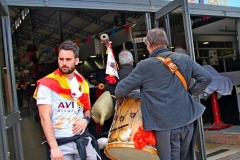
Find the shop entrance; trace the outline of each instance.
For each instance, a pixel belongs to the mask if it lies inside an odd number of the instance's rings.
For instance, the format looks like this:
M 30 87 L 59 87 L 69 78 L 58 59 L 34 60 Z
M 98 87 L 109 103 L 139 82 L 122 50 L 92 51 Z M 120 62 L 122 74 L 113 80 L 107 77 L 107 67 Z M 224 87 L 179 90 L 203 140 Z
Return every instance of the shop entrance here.
M 66 39 L 70 39 L 79 43 L 80 49 L 80 63 L 77 67 L 77 70 L 87 78 L 96 80 L 100 82 L 105 79 L 104 72 L 105 74 L 106 53 L 105 55 L 106 49 L 99 46 L 102 44 L 99 40 L 100 35 L 104 33 L 108 34 L 112 43 L 113 49 L 117 58 L 119 52 L 125 48 L 129 50 L 133 53 L 133 45 L 131 40 L 132 36 L 131 27 L 141 16 L 145 17 L 144 13 L 140 12 L 136 13 L 125 12 L 125 16 L 115 11 L 108 12 L 101 10 L 90 11 L 77 9 L 72 10 L 48 8 L 19 8 L 13 6 L 9 7 L 12 17 L 17 16 L 15 23 L 17 24 L 13 29 L 13 52 L 15 63 L 15 71 L 16 75 L 18 104 L 21 111 L 21 129 L 24 159 L 28 160 L 32 159 L 39 160 L 45 159 L 46 155 L 45 146 L 40 144 L 45 140 L 37 113 L 35 114 L 36 105 L 32 108 L 31 97 L 36 86 L 36 80 L 50 73 L 58 67 L 56 49 L 59 44 Z M 27 14 L 24 19 L 18 17 L 20 12 L 22 16 L 22 12 Z M 141 56 L 137 54 L 134 56 Z M 94 82 L 90 84 L 95 85 Z
M 72 26 L 74 22 L 70 25 L 60 26 L 58 27 L 63 29 L 60 32 L 60 40 L 57 39 L 58 35 L 58 29 L 54 28 L 54 24 L 58 23 L 61 24 L 60 21 L 55 20 L 55 11 L 45 10 L 41 10 L 34 13 L 35 19 L 31 19 L 34 25 L 30 30 L 30 27 L 24 27 L 23 26 L 18 38 L 19 42 L 20 43 L 16 44 L 17 48 L 16 52 L 18 57 L 17 70 L 22 67 L 30 66 L 30 63 L 34 63 L 36 62 L 32 54 L 28 54 L 34 52 L 36 55 L 40 53 L 35 53 L 35 51 L 31 51 L 27 54 L 25 50 L 27 46 L 22 42 L 26 41 L 30 41 L 36 45 L 40 45 L 39 46 L 41 52 L 38 56 L 42 58 L 45 63 L 48 59 L 53 59 L 56 55 L 54 50 L 56 45 L 60 43 L 66 37 L 78 40 L 79 37 L 75 36 L 70 32 L 75 32 L 78 34 L 85 34 L 85 32 L 81 32 L 81 30 L 76 30 L 77 27 Z M 164 21 L 167 26 L 168 20 L 169 17 L 165 16 L 169 12 L 174 12 L 174 14 L 182 15 L 184 21 L 183 24 L 187 23 L 185 27 L 180 29 L 187 34 L 179 36 L 189 37 L 191 38 L 186 38 L 186 47 L 189 52 L 188 52 L 191 56 L 193 53 L 193 47 L 191 34 L 191 29 L 188 28 L 189 24 L 188 15 L 187 4 L 184 4 L 182 0 L 178 0 L 171 3 L 156 13 L 154 21 L 158 24 L 162 23 Z M 143 42 L 146 35 L 147 30 L 151 29 L 151 13 L 145 13 L 143 14 L 135 14 L 135 16 L 143 15 L 143 19 L 139 19 L 139 23 L 132 27 L 132 31 L 134 40 L 134 48 L 135 62 L 136 63 L 142 59 L 148 58 L 148 52 L 145 47 Z M 35 72 L 39 72 L 40 75 L 44 73 L 40 71 L 47 71 L 56 67 L 56 65 L 48 66 L 43 69 L 37 65 L 33 65 L 32 70 L 30 70 L 30 75 Z M 71 21 L 73 17 L 73 13 L 78 16 L 82 16 L 84 15 L 77 12 L 68 12 L 68 16 L 71 17 L 66 21 Z M 19 94 L 18 99 L 22 98 L 22 108 L 26 107 L 23 102 L 27 100 L 24 94 Z M 51 13 L 48 18 L 41 15 L 41 12 Z M 35 143 L 40 146 L 40 141 L 33 139 L 29 144 L 34 141 L 38 143 Z M 44 152 L 42 155 L 39 149 L 38 152 L 42 159 L 45 157 Z M 28 151 L 35 148 L 26 147 L 23 151 Z M 38 34 L 36 30 L 44 30 L 43 34 Z M 108 29 L 102 29 L 102 31 L 115 31 L 110 28 Z M 125 27 L 124 24 L 118 28 L 126 29 L 126 25 Z M 204 145 L 202 140 L 200 138 L 199 143 L 200 145 Z M 59 17 L 63 16 L 64 13 L 58 12 Z M 171 30 L 167 30 L 169 37 L 171 34 Z M 20 89 L 24 92 L 24 87 L 20 85 Z M 100 21 L 102 25 L 109 25 L 109 23 L 103 23 Z M 97 35 L 93 33 L 89 33 L 92 37 Z M 85 41 L 89 40 L 88 37 L 84 36 Z M 182 7 L 186 10 L 180 9 L 180 14 L 178 8 Z M 91 55 L 92 53 L 85 52 L 85 56 L 87 54 Z M 35 137 L 41 137 L 41 133 L 40 135 L 35 135 Z M 64 30 L 68 30 L 66 34 L 64 34 Z M 36 124 L 39 130 L 39 124 L 34 123 Z M 116 25 L 120 21 L 115 21 Z M 46 34 L 50 31 L 50 36 Z M 14 87 L 15 82 L 13 82 L 12 87 Z M 23 124 L 25 124 L 25 120 L 22 120 Z M 27 155 L 23 157 L 27 160 Z M 97 54 L 96 56 L 101 56 L 101 54 Z M 30 10 L 30 14 L 33 11 L 35 10 Z M 87 61 L 90 59 L 85 59 L 83 60 Z M 101 12 L 102 16 L 105 14 Z M 90 42 L 93 42 L 92 38 Z M 26 142 L 25 138 L 23 142 Z M 202 156 L 204 158 L 204 152 Z M 200 149 L 200 151 L 205 149 Z M 17 97 L 16 95 L 13 97 Z M 168 27 L 165 28 L 168 29 Z M 144 32 L 141 31 L 144 30 Z M 80 42 L 83 43 L 83 41 Z M 172 47 L 172 45 L 169 46 Z
M 187 53 L 194 59 L 199 60 L 206 59 L 205 53 L 206 49 L 200 45 L 205 39 L 194 39 L 192 34 L 191 24 L 187 4 L 182 0 L 176 0 L 160 10 L 152 17 L 155 13 L 129 13 L 123 16 L 108 15 L 105 11 L 97 10 L 88 13 L 76 9 L 59 11 L 49 7 L 39 8 L 32 8 L 35 17 L 28 21 L 24 20 L 18 29 L 22 30 L 18 35 L 18 40 L 12 38 L 18 42 L 13 44 L 15 50 L 13 54 L 11 53 L 12 43 L 10 31 L 12 27 L 9 23 L 10 21 L 6 11 L 1 18 L 1 37 L 4 41 L 0 54 L 0 73 L 1 78 L 0 85 L 0 105 L 4 107 L 0 107 L 1 128 L 0 137 L 0 150 L 5 152 L 0 154 L 0 159 L 23 159 L 22 155 L 21 139 L 23 138 L 23 143 L 27 142 L 29 146 L 24 145 L 23 151 L 36 151 L 36 146 L 42 148 L 37 150 L 36 154 L 31 157 L 24 153 L 24 159 L 31 159 L 35 158 L 45 159 L 45 153 L 44 146 L 39 144 L 43 141 L 42 136 L 41 127 L 38 121 L 34 121 L 38 118 L 33 115 L 32 119 L 27 119 L 29 123 L 22 117 L 21 125 L 28 128 L 21 127 L 22 132 L 22 138 L 19 130 L 19 111 L 18 107 L 20 102 L 20 108 L 26 109 L 29 98 L 20 83 L 20 91 L 16 93 L 15 80 L 16 79 L 13 67 L 13 60 L 15 59 L 12 55 L 16 56 L 18 63 L 15 64 L 15 70 L 19 70 L 24 71 L 24 67 L 30 67 L 32 65 L 30 72 L 30 76 L 34 73 L 39 73 L 38 75 L 43 76 L 44 72 L 49 72 L 58 66 L 54 63 L 55 51 L 55 47 L 66 38 L 77 40 L 81 39 L 81 44 L 91 45 L 88 41 L 90 36 L 91 42 L 94 42 L 94 36 L 98 37 L 100 33 L 106 31 L 110 34 L 114 34 L 119 29 L 123 29 L 123 37 L 127 28 L 121 21 L 127 21 L 131 26 L 133 40 L 130 45 L 133 45 L 133 49 L 129 47 L 125 44 L 126 49 L 130 49 L 134 54 L 136 63 L 143 59 L 147 58 L 149 54 L 143 42 L 146 35 L 147 30 L 153 28 L 150 26 L 165 26 L 170 42 L 169 48 L 173 51 L 177 47 L 182 47 L 187 49 Z M 81 57 L 83 63 L 78 66 L 81 71 L 88 71 L 88 69 L 92 71 L 93 65 L 103 68 L 106 57 L 101 54 L 96 54 L 98 61 L 89 57 L 95 53 L 84 52 L 85 57 Z M 199 131 L 197 149 L 198 159 L 206 159 L 206 157 L 201 119 L 199 119 Z M 39 65 L 33 65 L 37 60 L 25 51 L 29 43 L 37 45 L 40 52 L 35 54 L 41 58 L 40 62 L 52 64 L 46 67 Z M 219 60 L 220 68 L 224 72 L 224 60 Z M 178 26 L 171 27 L 171 19 L 176 23 L 180 22 Z M 219 48 L 230 53 L 234 47 L 229 47 L 225 49 Z M 99 17 L 112 17 L 111 21 L 105 22 L 106 19 Z M 63 26 L 58 25 L 60 22 L 62 16 Z M 25 10 L 27 5 L 16 12 Z M 219 49 L 210 46 L 207 49 Z M 229 57 L 225 57 L 226 65 Z M 22 26 L 27 23 L 36 25 L 30 25 Z M 65 13 L 68 19 L 63 19 Z M 19 22 L 19 17 L 14 17 Z M 226 71 L 230 71 L 227 65 Z M 89 25 L 93 22 L 95 26 Z M 121 51 L 123 45 L 119 46 Z M 33 92 L 35 87 L 31 86 Z M 238 28 L 240 23 L 237 20 Z M 232 46 L 226 43 L 223 45 Z M 33 129 L 35 132 L 30 135 Z M 90 22 L 83 25 L 86 21 Z M 45 17 L 42 13 L 46 13 Z M 37 32 L 41 29 L 41 33 Z M 79 20 L 82 23 L 78 24 Z M 237 37 L 240 37 L 239 32 Z M 115 30 L 113 30 L 115 24 Z M 35 77 L 36 79 L 41 77 Z M 14 7 L 12 8 L 18 10 Z

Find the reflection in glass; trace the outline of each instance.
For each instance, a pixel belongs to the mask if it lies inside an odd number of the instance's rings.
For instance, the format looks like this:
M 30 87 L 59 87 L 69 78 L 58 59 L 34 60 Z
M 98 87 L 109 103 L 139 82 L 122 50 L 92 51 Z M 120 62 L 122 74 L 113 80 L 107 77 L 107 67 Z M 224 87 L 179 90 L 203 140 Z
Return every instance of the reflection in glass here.
M 172 46 L 169 46 L 169 48 L 172 52 L 173 51 L 177 48 L 181 48 L 186 49 L 186 44 L 184 28 L 183 21 L 182 10 L 179 8 L 176 9 L 170 13 L 169 14 L 170 32 L 171 38 L 171 42 Z M 167 29 L 167 27 L 163 18 L 162 20 L 164 23 L 165 28 Z
M 239 0 L 204 0 L 204 4 L 218 5 L 225 6 L 240 7 L 240 5 Z
M 149 53 L 145 44 L 145 38 L 147 33 L 146 30 L 146 24 L 144 21 L 143 23 L 138 26 L 139 27 L 134 27 L 132 30 L 134 42 L 134 45 L 137 52 L 135 53 L 134 53 L 134 57 L 135 55 L 136 54 L 135 63 L 147 58 L 148 56 L 149 58 Z M 133 54 L 133 51 L 131 51 L 132 52 Z

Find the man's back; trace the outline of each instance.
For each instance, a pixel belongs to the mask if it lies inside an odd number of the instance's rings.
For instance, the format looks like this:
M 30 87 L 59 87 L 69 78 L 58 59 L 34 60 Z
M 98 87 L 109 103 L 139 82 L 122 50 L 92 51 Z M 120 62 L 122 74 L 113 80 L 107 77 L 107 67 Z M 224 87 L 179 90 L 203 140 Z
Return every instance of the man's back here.
M 123 80 L 122 79 L 123 83 L 118 84 L 117 88 L 118 92 L 117 96 L 125 95 L 129 91 L 140 85 L 141 89 L 142 113 L 145 114 L 143 120 L 145 124 L 144 126 L 146 130 L 163 130 L 175 128 L 183 126 L 195 120 L 202 114 L 204 110 L 204 106 L 196 104 L 196 102 L 192 99 L 190 94 L 185 89 L 182 83 L 178 77 L 174 73 L 170 72 L 163 62 L 154 57 L 150 57 L 150 58 L 143 60 L 139 63 L 129 76 Z M 202 67 L 192 61 L 189 56 L 186 55 L 169 52 L 160 53 L 156 52 L 155 56 L 171 57 L 172 61 L 177 65 L 188 83 L 189 84 L 192 76 L 201 80 L 201 76 L 204 71 Z M 132 84 L 128 89 L 122 89 L 126 84 Z M 199 107 L 192 107 L 197 105 Z
M 132 65 L 130 64 L 124 64 L 120 67 L 122 68 L 118 71 L 119 79 L 119 81 L 123 79 L 129 75 L 132 71 L 134 69 Z

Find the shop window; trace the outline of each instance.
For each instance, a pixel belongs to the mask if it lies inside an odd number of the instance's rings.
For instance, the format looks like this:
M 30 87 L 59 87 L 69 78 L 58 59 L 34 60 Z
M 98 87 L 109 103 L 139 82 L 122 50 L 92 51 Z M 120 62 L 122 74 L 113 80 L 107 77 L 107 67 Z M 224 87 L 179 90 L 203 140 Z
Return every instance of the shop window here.
M 194 42 L 195 46 L 195 51 L 196 61 L 201 65 L 203 65 L 208 64 L 213 66 L 218 72 L 222 72 L 233 71 L 239 70 L 240 66 L 240 62 L 236 56 L 235 45 L 234 47 L 234 42 L 209 42 L 197 41 L 199 42 Z

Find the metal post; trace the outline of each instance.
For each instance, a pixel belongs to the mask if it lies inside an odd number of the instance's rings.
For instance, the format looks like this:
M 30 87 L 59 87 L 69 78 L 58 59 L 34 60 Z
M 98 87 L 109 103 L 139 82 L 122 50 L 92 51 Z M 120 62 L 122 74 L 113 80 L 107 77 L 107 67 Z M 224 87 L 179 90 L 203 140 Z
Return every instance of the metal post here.
M 126 23 L 126 18 L 125 13 L 121 13 L 121 25 L 125 25 Z
M 199 142 L 198 145 L 199 150 L 200 148 L 199 152 L 200 154 L 201 160 L 207 160 L 206 153 L 205 154 L 206 149 L 205 151 L 206 147 L 205 149 L 205 143 L 201 143 L 205 141 L 204 136 L 203 124 L 202 117 L 200 117 L 197 121 L 198 125 L 197 126 L 198 128 L 197 129 L 199 134 L 197 136 L 197 141 Z
M 2 160 L 6 160 L 8 159 L 8 155 L 7 153 L 8 151 L 7 138 L 5 130 L 6 127 L 5 126 L 4 108 L 5 107 L 0 107 L 0 152 L 1 150 L 0 159 Z M 3 92 L 2 85 L 0 85 L 0 105 L 3 106 L 4 106 L 3 101 L 4 103 L 3 96 Z M 0 78 L 0 84 L 2 84 L 2 78 Z M 0 70 L 0 75 L 2 75 L 2 70 Z
M 62 24 L 62 22 L 61 11 L 58 11 L 59 25 L 59 27 L 60 39 L 62 43 L 64 39 L 63 37 Z M 70 36 L 70 38 L 71 38 L 71 37 Z
M 15 81 L 15 75 L 13 57 L 12 45 L 11 28 L 11 24 L 9 15 L 4 17 L 2 17 L 2 21 L 4 44 L 4 51 L 6 62 L 7 72 L 10 77 L 11 81 L 8 86 L 9 90 L 12 94 L 12 97 L 10 97 L 13 101 L 11 105 L 13 106 L 13 111 L 16 112 L 18 111 L 17 98 L 17 96 L 15 86 L 16 82 Z M 20 122 L 17 122 L 13 127 L 15 149 L 16 153 L 16 158 L 20 160 L 23 160 L 23 154 L 21 137 Z M 9 13 L 8 9 L 7 8 L 7 13 Z M 7 138 L 7 136 L 4 137 Z
M 104 53 L 105 52 L 101 52 L 102 56 L 102 60 L 103 66 L 105 66 Z
M 4 107 L 0 107 L 0 152 L 1 150 L 0 159 L 3 160 L 7 160 L 8 158 L 7 151 L 8 153 L 7 138 L 5 130 L 5 120 L 4 113 L 5 115 L 4 111 Z M 4 103 L 3 96 L 3 90 L 2 85 L 0 85 L 0 106 L 4 106 L 3 101 Z M 4 74 L 1 73 L 2 72 L 2 68 L 1 70 L 0 68 L 0 76 Z M 2 82 L 2 78 L 0 78 L 0 84 L 3 84 Z
M 151 28 L 151 22 L 150 13 L 145 13 L 146 25 L 146 31 L 148 32 Z
M 34 18 L 34 10 L 32 9 L 30 9 L 30 14 L 31 28 L 31 32 L 32 30 L 31 37 L 32 35 L 31 39 L 32 37 L 32 42 L 35 47 L 34 31 L 35 27 Z
M 20 72 L 20 64 L 19 53 L 18 49 L 19 45 L 19 42 L 17 33 L 13 34 L 15 35 L 16 46 L 16 50 L 15 50 L 17 58 L 17 62 L 18 72 Z
M 122 44 L 124 51 L 125 49 L 125 43 Z
M 183 1 L 182 9 L 183 13 L 182 12 L 184 23 L 185 36 L 186 46 L 187 52 L 189 53 L 191 58 L 195 61 L 194 47 L 193 42 L 193 37 L 192 33 L 191 22 L 190 15 L 188 7 L 188 1 L 183 0 L 185 1 Z
M 204 4 L 204 0 L 199 0 L 199 4 Z
M 195 61 L 194 47 L 193 42 L 193 37 L 192 33 L 191 22 L 189 10 L 188 5 L 188 1 L 184 0 L 182 2 L 182 12 L 184 23 L 185 38 L 186 42 L 187 51 L 190 55 L 191 58 Z M 200 117 L 197 122 L 198 124 L 198 134 L 197 136 L 199 143 L 198 145 L 200 150 L 199 150 L 201 158 L 201 160 L 206 160 L 206 151 L 204 137 L 203 125 L 202 121 L 202 117 Z M 198 101 L 200 101 L 199 99 L 198 97 Z
M 1 150 L 0 159 L 3 160 L 8 159 L 8 153 L 7 155 L 8 150 L 7 141 L 7 136 L 5 130 L 6 126 L 5 122 L 5 118 L 4 107 L 0 107 L 0 152 Z M 4 24 L 3 15 L 8 16 L 8 14 L 6 10 L 7 6 L 8 5 L 4 4 L 5 2 L 5 1 L 1 1 L 0 6 L 1 26 L 5 25 Z M 3 91 L 2 85 L 0 85 L 0 106 L 4 106 Z M 4 39 L 5 37 L 3 28 L 0 28 L 3 30 L 0 30 L 0 37 Z M 0 76 L 3 75 L 1 72 L 4 70 L 0 69 Z M 2 78 L 0 78 L 0 79 L 0 84 L 4 84 L 2 82 Z M 2 47 L 6 43 L 3 39 L 4 43 L 3 42 Z M 2 59 L 1 63 L 3 61 Z M 0 66 L 2 67 L 1 64 Z
M 172 47 L 171 36 L 170 22 L 169 19 L 169 14 L 166 14 L 164 17 L 165 23 L 165 27 L 168 39 L 169 43 L 169 48 Z
M 237 19 L 236 20 L 237 34 L 237 38 L 236 36 L 237 41 L 238 51 L 238 55 L 235 56 L 238 57 L 240 56 L 240 19 L 239 18 Z
M 240 18 L 238 18 L 237 20 L 236 18 L 236 22 L 237 34 L 237 38 L 236 36 L 237 41 L 238 53 L 239 54 L 235 56 L 238 57 L 240 56 Z M 239 104 L 239 96 L 237 93 L 237 99 Z M 240 118 L 240 111 L 239 113 L 239 120 Z
M 137 64 L 138 62 L 138 55 L 136 43 L 135 44 L 134 38 L 135 38 L 133 29 L 131 27 L 132 39 L 133 46 L 134 52 L 134 63 Z
M 158 20 L 155 20 L 155 27 L 159 27 L 159 23 Z

